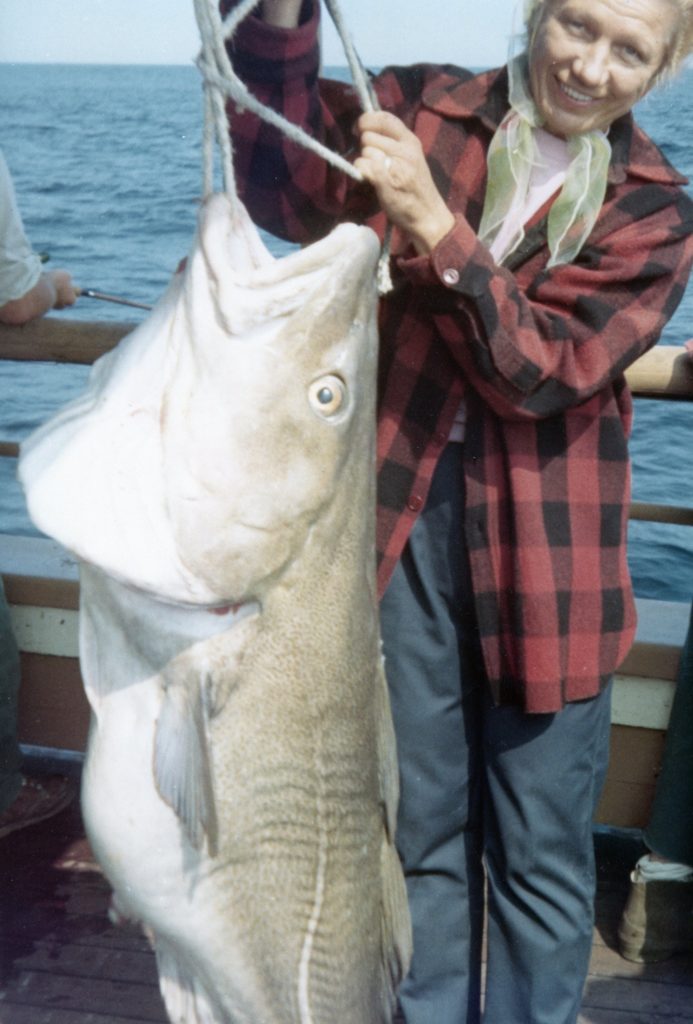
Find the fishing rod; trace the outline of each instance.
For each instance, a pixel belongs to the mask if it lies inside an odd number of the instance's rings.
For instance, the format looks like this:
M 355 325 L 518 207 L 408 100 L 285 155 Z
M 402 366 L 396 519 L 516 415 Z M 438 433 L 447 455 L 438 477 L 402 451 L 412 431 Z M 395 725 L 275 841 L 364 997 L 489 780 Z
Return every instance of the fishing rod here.
M 95 299 L 150 311 L 153 306 L 98 291 L 94 289 L 76 287 L 76 295 Z M 50 254 L 47 252 L 38 253 L 41 263 L 47 263 L 50 259 Z
M 76 288 L 77 294 L 81 296 L 146 310 L 151 310 L 152 306 L 122 297 L 104 293 L 93 289 L 85 288 Z

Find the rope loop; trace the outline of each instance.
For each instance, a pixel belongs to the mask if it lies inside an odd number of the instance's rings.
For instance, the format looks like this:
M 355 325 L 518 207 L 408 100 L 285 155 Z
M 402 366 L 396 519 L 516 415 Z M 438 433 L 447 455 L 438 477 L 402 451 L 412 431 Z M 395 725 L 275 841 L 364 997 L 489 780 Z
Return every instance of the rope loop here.
M 233 163 L 233 151 L 226 114 L 226 101 L 230 99 L 239 109 L 248 110 L 280 130 L 290 140 L 307 148 L 356 181 L 363 181 L 362 175 L 344 158 L 313 138 L 305 131 L 262 103 L 252 94 L 234 71 L 226 49 L 238 26 L 258 5 L 261 0 L 243 0 L 222 19 L 217 0 L 194 0 L 194 8 L 201 40 L 201 50 L 196 62 L 203 79 L 205 94 L 203 145 L 203 193 L 206 198 L 213 190 L 215 141 L 219 148 L 224 189 L 234 207 L 239 202 Z M 364 112 L 379 109 L 377 99 L 347 29 L 337 0 L 323 0 L 329 12 L 341 41 L 360 104 Z M 389 241 L 391 232 L 388 227 L 378 269 L 379 290 L 381 294 L 393 287 L 389 276 Z

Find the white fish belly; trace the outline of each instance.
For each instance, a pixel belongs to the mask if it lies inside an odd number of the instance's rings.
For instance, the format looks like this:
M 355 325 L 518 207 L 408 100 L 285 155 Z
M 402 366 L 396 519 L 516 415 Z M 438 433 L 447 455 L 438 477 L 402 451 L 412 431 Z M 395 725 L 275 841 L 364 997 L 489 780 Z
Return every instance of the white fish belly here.
M 162 909 L 168 914 L 175 913 L 184 891 L 184 867 L 180 824 L 175 814 L 161 799 L 155 787 L 152 769 L 154 732 L 161 699 L 159 682 L 155 679 L 137 683 L 137 693 L 133 687 L 111 693 L 100 702 L 98 719 L 92 721 L 82 786 L 82 805 L 86 829 L 99 861 L 130 915 L 155 925 Z
M 202 1004 L 211 1008 L 214 1021 L 253 1022 L 251 1007 L 262 1007 L 265 999 L 252 966 L 245 963 L 241 941 L 218 884 L 219 865 L 191 846 L 175 813 L 158 795 L 152 770 L 155 729 L 161 703 L 161 688 L 157 678 L 138 683 L 136 695 L 132 688 L 112 693 L 101 702 L 98 719 L 92 721 L 82 786 L 82 807 L 87 834 L 95 854 L 113 888 L 118 911 L 141 923 L 153 944 L 160 962 L 176 980 L 161 975 L 160 982 L 169 1006 L 182 999 L 182 1022 L 197 1024 Z M 197 988 L 196 998 L 189 996 Z

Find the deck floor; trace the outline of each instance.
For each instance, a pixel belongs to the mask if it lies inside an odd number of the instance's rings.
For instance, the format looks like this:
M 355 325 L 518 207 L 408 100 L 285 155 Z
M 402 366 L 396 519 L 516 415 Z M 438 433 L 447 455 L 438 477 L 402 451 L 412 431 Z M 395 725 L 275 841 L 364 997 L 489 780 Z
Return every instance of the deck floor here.
M 0 1024 L 126 1024 L 167 1021 L 159 994 L 153 954 L 138 929 L 112 927 L 107 916 L 110 889 L 94 861 L 84 835 L 77 801 L 54 820 L 0 840 Z M 596 839 L 599 870 L 597 914 L 592 961 L 579 1024 L 682 1024 L 693 1021 L 693 955 L 681 955 L 659 965 L 639 966 L 623 960 L 615 950 L 615 935 L 627 888 L 628 870 L 638 851 L 632 836 L 599 833 Z

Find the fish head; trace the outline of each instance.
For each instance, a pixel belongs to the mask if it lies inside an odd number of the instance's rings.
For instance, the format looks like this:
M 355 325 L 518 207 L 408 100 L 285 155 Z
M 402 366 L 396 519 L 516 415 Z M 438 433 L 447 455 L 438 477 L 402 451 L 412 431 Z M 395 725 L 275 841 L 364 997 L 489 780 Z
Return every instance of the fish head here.
M 346 223 L 315 244 L 276 260 L 269 252 L 241 203 L 216 194 L 202 204 L 196 236 L 184 271 L 176 275 L 148 318 L 94 365 L 86 390 L 23 443 L 19 472 L 34 523 L 79 558 L 125 584 L 166 602 L 225 607 L 259 600 L 271 583 L 294 566 L 308 539 L 344 529 L 344 512 L 372 483 L 377 348 L 375 268 L 380 247 L 371 229 Z M 362 517 L 370 515 L 365 505 L 356 505 Z
M 185 272 L 175 346 L 179 354 L 164 386 L 161 423 L 165 501 L 176 550 L 187 571 L 221 600 L 257 599 L 294 564 L 311 534 L 342 529 L 350 504 L 361 502 L 361 515 L 368 516 L 373 472 L 377 347 L 375 270 L 379 253 L 378 239 L 370 229 L 343 223 L 317 243 L 277 260 L 268 256 L 244 210 L 218 194 L 202 210 L 198 240 Z

